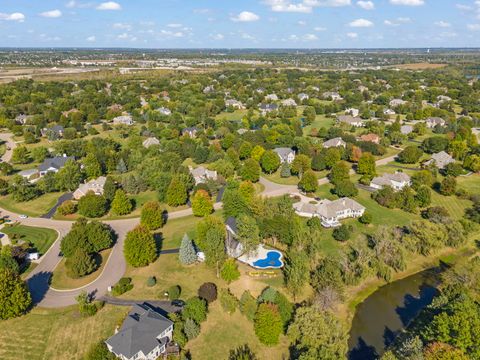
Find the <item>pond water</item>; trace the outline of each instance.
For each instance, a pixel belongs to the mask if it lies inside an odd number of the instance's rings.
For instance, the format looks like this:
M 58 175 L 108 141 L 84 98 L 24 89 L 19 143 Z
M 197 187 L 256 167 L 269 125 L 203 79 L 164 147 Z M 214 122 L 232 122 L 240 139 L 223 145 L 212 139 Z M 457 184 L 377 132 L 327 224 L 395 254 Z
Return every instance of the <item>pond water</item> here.
M 440 268 L 432 268 L 386 285 L 380 288 L 366 299 L 363 303 L 357 306 L 350 333 L 349 346 L 349 360 L 366 360 L 377 359 L 394 340 L 399 333 L 417 316 L 422 309 L 429 305 L 437 294 L 441 270 Z

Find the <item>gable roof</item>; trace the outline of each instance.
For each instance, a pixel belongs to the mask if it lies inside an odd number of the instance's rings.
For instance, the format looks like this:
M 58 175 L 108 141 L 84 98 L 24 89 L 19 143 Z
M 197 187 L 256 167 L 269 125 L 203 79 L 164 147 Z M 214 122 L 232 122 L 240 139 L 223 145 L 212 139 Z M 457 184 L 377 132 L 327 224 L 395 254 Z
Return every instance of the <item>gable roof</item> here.
M 320 216 L 327 218 L 333 218 L 337 216 L 337 213 L 345 210 L 349 209 L 353 211 L 358 211 L 365 210 L 365 207 L 360 204 L 354 200 L 349 198 L 344 197 L 333 201 L 324 200 L 317 206 L 317 210 Z
M 323 145 L 324 148 L 344 146 L 346 146 L 346 144 L 344 140 L 342 138 L 338 137 L 337 137 L 324 142 Z
M 408 174 L 401 172 L 396 172 L 392 174 L 386 173 L 381 176 L 373 178 L 371 182 L 378 185 L 385 186 L 391 186 L 392 182 L 403 183 L 407 183 L 410 181 L 410 177 Z
M 124 321 L 118 333 L 106 340 L 106 343 L 112 347 L 112 350 L 115 354 L 124 356 L 129 359 L 142 350 L 144 355 L 148 354 L 158 346 L 168 343 L 168 338 L 158 339 L 159 335 L 173 325 L 173 322 L 157 312 L 146 303 L 143 304 L 138 304 L 133 306 L 127 317 Z
M 58 170 L 62 168 L 68 160 L 74 160 L 74 157 L 62 156 L 56 156 L 58 157 L 50 158 L 46 158 L 43 163 L 39 165 L 39 171 L 45 171 L 51 168 L 54 168 Z
M 282 159 L 286 159 L 290 153 L 294 153 L 294 151 L 290 148 L 285 147 L 281 147 L 279 148 L 275 148 L 273 151 L 279 155 Z

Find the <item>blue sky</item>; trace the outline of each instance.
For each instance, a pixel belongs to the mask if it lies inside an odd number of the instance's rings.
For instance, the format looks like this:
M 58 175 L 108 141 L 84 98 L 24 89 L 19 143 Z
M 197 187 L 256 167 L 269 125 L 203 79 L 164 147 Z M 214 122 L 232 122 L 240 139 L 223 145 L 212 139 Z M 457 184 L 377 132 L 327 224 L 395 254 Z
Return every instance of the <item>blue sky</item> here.
M 118 0 L 105 2 L 93 0 L 0 0 L 0 46 L 47 47 L 126 47 L 149 48 L 350 48 L 398 47 L 480 47 L 480 0 L 263 0 Z

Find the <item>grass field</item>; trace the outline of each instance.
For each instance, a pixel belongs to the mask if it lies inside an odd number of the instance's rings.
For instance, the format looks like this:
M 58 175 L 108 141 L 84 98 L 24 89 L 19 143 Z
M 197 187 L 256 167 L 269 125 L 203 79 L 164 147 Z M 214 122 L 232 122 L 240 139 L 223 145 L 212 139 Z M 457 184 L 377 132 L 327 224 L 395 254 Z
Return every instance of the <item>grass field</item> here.
M 79 315 L 75 307 L 55 310 L 35 308 L 28 314 L 19 318 L 3 321 L 0 330 L 0 359 L 5 360 L 80 360 L 91 345 L 112 335 L 117 325 L 121 324 L 129 309 L 125 307 L 116 307 L 107 305 L 93 317 L 84 318 Z
M 0 207 L 12 212 L 20 214 L 24 214 L 33 217 L 37 217 L 46 214 L 56 203 L 58 199 L 63 193 L 54 192 L 56 193 L 51 193 L 45 194 L 31 201 L 23 202 L 18 202 L 13 199 L 11 195 L 8 195 L 0 198 Z
M 468 191 L 472 194 L 480 194 L 480 174 L 471 174 L 473 175 L 458 177 L 457 179 L 458 187 L 464 189 Z
M 45 254 L 53 243 L 57 238 L 58 234 L 55 230 L 51 229 L 44 228 L 32 227 L 21 225 L 15 225 L 13 226 L 5 226 L 1 231 L 11 237 L 15 234 L 19 235 L 21 240 L 32 243 L 34 247 L 41 255 Z
M 100 252 L 97 260 L 100 265 L 98 269 L 92 273 L 86 276 L 76 279 L 71 278 L 67 274 L 67 270 L 65 264 L 65 258 L 60 262 L 53 272 L 51 280 L 51 285 L 54 289 L 61 290 L 76 289 L 86 285 L 93 281 L 100 275 L 104 268 L 111 252 L 111 249 L 108 249 Z
M 317 115 L 313 123 L 310 125 L 304 127 L 303 132 L 305 135 L 309 135 L 312 129 L 314 128 L 318 130 L 319 129 L 323 127 L 327 129 L 329 129 L 334 124 L 335 120 L 332 118 L 328 118 L 324 115 Z
M 216 119 L 219 120 L 238 121 L 242 120 L 243 117 L 247 114 L 248 110 L 235 110 L 235 111 L 231 113 L 229 112 L 223 112 L 216 116 Z

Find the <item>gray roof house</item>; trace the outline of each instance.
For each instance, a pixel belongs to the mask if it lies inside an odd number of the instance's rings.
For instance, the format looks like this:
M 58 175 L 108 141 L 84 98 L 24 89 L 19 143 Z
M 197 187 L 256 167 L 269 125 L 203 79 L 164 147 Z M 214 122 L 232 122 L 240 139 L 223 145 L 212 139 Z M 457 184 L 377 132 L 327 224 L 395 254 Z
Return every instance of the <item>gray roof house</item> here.
M 324 142 L 323 145 L 324 148 L 337 147 L 346 147 L 346 143 L 342 138 L 338 137 L 337 137 Z
M 351 126 L 358 127 L 362 127 L 364 126 L 364 122 L 360 117 L 356 117 L 349 115 L 340 115 L 336 118 L 339 123 L 343 123 L 347 124 Z
M 273 151 L 279 156 L 281 164 L 286 162 L 289 164 L 290 164 L 294 161 L 295 157 L 295 152 L 290 148 L 284 147 L 280 147 L 282 148 L 275 148 Z
M 185 136 L 187 135 L 188 136 L 191 138 L 195 138 L 197 134 L 198 130 L 196 127 L 187 127 L 182 130 L 182 135 Z
M 54 126 L 46 128 L 41 129 L 41 132 L 42 136 L 45 136 L 49 138 L 50 139 L 57 139 L 63 137 L 64 130 L 65 130 L 63 126 L 59 125 L 54 125 Z
M 217 171 L 209 170 L 202 166 L 200 166 L 196 168 L 189 166 L 189 170 L 191 174 L 194 178 L 196 185 L 201 184 L 199 183 L 204 183 L 208 180 L 211 180 L 216 181 L 218 177 Z
M 412 125 L 403 125 L 402 127 L 401 125 L 400 131 L 402 134 L 407 135 L 413 132 L 414 129 Z
M 393 174 L 386 173 L 381 176 L 373 178 L 369 186 L 376 189 L 381 189 L 385 186 L 389 186 L 396 190 L 400 190 L 407 186 L 410 186 L 411 182 L 409 175 L 398 171 Z
M 449 163 L 454 163 L 455 161 L 449 154 L 444 151 L 440 152 L 432 155 L 431 159 L 423 163 L 427 166 L 434 164 L 438 169 L 442 169 L 446 167 Z
M 150 137 L 145 140 L 144 140 L 142 144 L 145 148 L 149 148 L 150 146 L 159 145 L 160 143 L 160 142 L 157 138 L 153 137 Z
M 439 117 L 431 117 L 427 119 L 426 119 L 425 123 L 428 128 L 433 128 L 437 126 L 445 126 L 446 123 L 445 120 Z
M 113 120 L 112 119 L 114 125 L 125 125 L 130 126 L 134 124 L 134 121 L 131 115 L 123 115 L 115 117 Z
M 131 360 L 156 359 L 166 351 L 166 346 L 172 338 L 173 330 L 173 322 L 156 311 L 146 303 L 134 305 L 118 331 L 111 337 L 105 341 L 109 351 L 121 359 L 126 360 Z
M 46 158 L 43 163 L 39 165 L 38 169 L 40 173 L 40 176 L 44 176 L 47 172 L 58 172 L 65 164 L 68 160 L 74 160 L 74 157 L 69 157 L 65 155 L 63 156 L 57 156 L 53 158 Z
M 233 217 L 228 217 L 225 223 L 227 235 L 225 242 L 225 251 L 229 257 L 237 258 L 243 254 L 243 246 L 237 239 L 237 220 Z
M 276 104 L 263 104 L 263 103 L 259 105 L 259 108 L 262 114 L 264 115 L 270 112 L 278 110 L 278 105 Z

